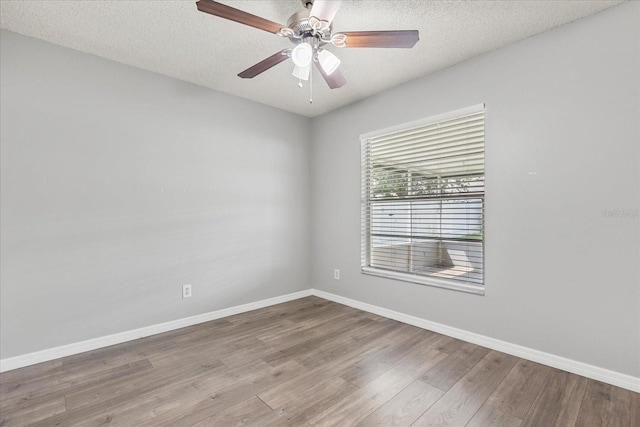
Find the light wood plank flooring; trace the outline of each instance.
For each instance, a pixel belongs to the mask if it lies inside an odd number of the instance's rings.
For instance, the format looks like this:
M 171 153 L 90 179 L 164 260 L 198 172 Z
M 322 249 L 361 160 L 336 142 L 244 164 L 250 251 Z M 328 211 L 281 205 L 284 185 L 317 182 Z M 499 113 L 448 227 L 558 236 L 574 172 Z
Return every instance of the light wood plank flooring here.
M 291 302 L 0 374 L 0 426 L 318 426 L 420 426 L 435 425 L 458 426 L 640 426 L 640 394 L 545 366 L 314 297 Z

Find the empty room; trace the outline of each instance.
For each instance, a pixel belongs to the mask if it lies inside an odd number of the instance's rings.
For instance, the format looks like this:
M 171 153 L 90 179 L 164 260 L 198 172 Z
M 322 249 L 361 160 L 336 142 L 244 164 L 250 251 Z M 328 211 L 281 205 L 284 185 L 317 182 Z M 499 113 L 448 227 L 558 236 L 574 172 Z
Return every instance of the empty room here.
M 640 426 L 640 2 L 631 0 L 176 0 L 0 0 L 0 426 L 499 426 Z

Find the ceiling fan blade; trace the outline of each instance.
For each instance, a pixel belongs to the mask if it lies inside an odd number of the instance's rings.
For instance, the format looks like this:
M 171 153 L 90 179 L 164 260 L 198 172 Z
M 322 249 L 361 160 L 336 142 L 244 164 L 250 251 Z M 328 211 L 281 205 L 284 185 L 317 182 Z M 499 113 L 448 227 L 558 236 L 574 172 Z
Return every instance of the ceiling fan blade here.
M 250 26 L 272 33 L 277 33 L 285 26 L 231 7 L 212 0 L 200 0 L 196 2 L 196 4 L 199 11 L 207 13 Z
M 350 32 L 342 32 L 334 34 L 332 42 L 336 47 L 359 48 L 367 47 L 370 48 L 411 48 L 419 41 L 419 34 L 417 30 L 402 30 L 398 31 L 372 31 Z
M 238 74 L 239 77 L 244 78 L 252 78 L 256 76 L 278 64 L 289 58 L 289 53 L 292 49 L 288 48 L 280 51 L 247 69 Z
M 314 17 L 322 21 L 326 21 L 329 25 L 334 18 L 341 4 L 342 0 L 315 0 L 314 2 L 309 16 Z
M 316 65 L 320 73 L 330 88 L 333 89 L 340 88 L 346 84 L 346 80 L 340 71 L 337 69 L 329 75 L 326 74 L 322 68 L 322 66 L 316 61 Z

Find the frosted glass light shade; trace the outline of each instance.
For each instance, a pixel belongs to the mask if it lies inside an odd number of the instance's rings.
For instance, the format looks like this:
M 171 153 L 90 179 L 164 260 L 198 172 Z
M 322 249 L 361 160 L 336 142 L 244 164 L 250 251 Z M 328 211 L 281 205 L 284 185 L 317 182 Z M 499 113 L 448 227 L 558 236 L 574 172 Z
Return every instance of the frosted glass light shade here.
M 305 67 L 311 64 L 313 55 L 313 50 L 310 44 L 306 43 L 300 43 L 293 49 L 291 53 L 291 57 L 295 65 L 299 67 Z
M 326 50 L 322 50 L 318 55 L 318 60 L 324 72 L 328 75 L 332 74 L 338 67 L 341 63 L 340 59 L 330 52 Z
M 311 69 L 311 65 L 309 62 L 309 64 L 303 67 L 302 67 L 295 65 L 293 70 L 292 75 L 299 79 L 304 80 L 308 80 Z

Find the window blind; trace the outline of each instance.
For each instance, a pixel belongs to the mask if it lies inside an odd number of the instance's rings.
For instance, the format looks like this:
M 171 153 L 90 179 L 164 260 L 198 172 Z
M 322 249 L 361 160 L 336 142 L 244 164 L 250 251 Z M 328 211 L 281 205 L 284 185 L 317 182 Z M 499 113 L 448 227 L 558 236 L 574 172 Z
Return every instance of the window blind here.
M 395 128 L 391 131 L 362 137 L 362 266 L 364 272 L 428 284 L 479 293 L 484 283 L 483 259 L 484 247 L 484 106 L 453 117 Z

